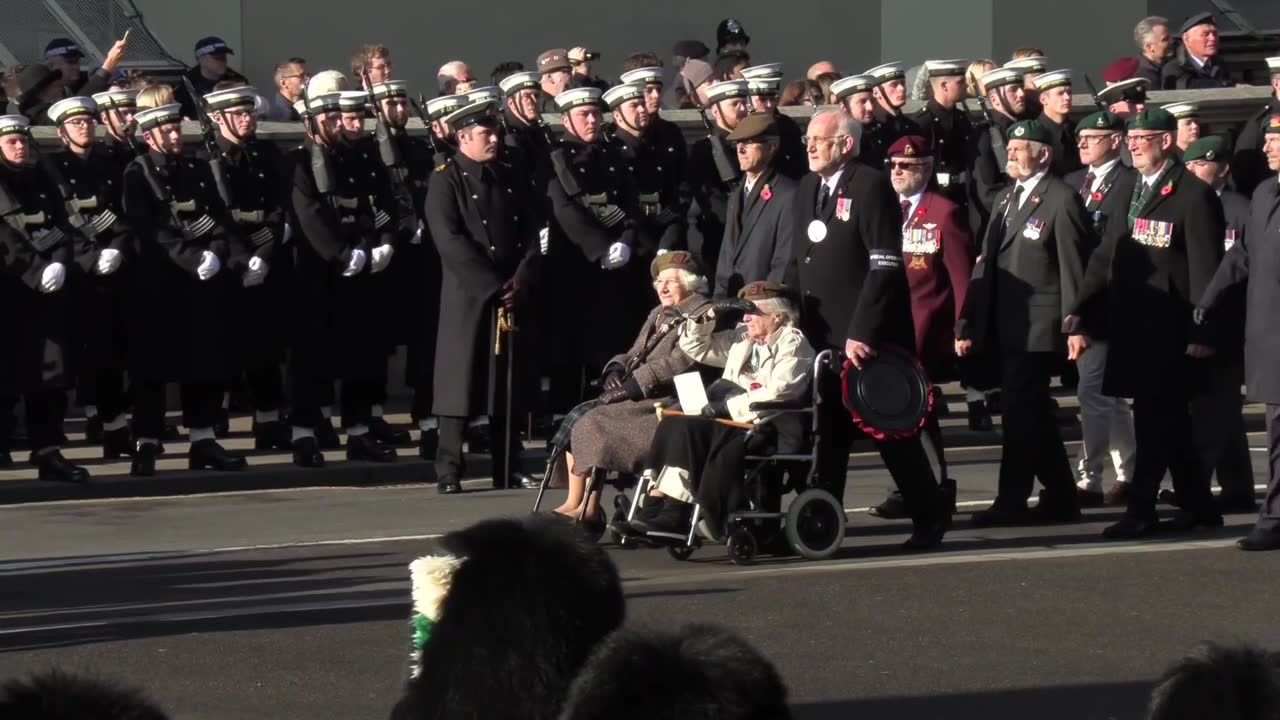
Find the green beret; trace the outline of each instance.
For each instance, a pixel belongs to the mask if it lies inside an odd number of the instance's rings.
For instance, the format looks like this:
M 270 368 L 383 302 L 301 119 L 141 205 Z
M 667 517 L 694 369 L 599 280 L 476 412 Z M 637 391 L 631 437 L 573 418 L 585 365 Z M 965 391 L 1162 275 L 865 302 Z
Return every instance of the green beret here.
M 1123 132 L 1125 127 L 1124 120 L 1119 116 L 1113 113 L 1106 111 L 1100 111 L 1091 114 L 1085 117 L 1077 124 L 1076 129 L 1077 134 L 1083 130 L 1101 130 Z
M 701 271 L 696 259 L 692 253 L 685 251 L 672 251 L 657 256 L 651 263 L 651 275 L 655 280 L 662 271 L 669 269 L 681 269 L 699 275 Z
M 1150 130 L 1162 132 L 1175 132 L 1177 125 L 1174 116 L 1167 111 L 1160 108 L 1146 108 L 1127 119 L 1127 130 Z
M 1280 114 L 1273 114 L 1268 119 L 1264 130 L 1264 134 L 1280 134 Z
M 726 136 L 727 142 L 740 142 L 778 136 L 777 125 L 772 113 L 756 113 L 747 116 L 741 120 L 735 129 Z
M 749 283 L 739 290 L 738 297 L 749 301 L 756 301 L 774 298 L 781 298 L 791 300 L 795 300 L 795 293 L 788 287 L 780 283 L 772 281 L 757 281 Z
M 1211 135 L 1199 139 L 1190 144 L 1184 152 L 1182 157 L 1183 163 L 1199 160 L 1204 160 L 1214 162 L 1230 162 L 1232 153 L 1224 137 L 1217 135 Z
M 1008 140 L 1022 140 L 1048 144 L 1052 143 L 1048 130 L 1038 120 L 1022 120 L 1011 125 L 1007 134 Z

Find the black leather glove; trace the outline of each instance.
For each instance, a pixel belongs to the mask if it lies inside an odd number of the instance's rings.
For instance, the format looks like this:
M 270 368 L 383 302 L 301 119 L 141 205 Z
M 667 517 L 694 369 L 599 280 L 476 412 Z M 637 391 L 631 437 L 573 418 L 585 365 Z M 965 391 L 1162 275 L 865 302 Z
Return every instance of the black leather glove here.
M 605 390 L 611 390 L 621 386 L 622 384 L 623 372 L 620 368 L 614 367 L 605 374 L 602 384 Z
M 1197 306 L 1193 311 L 1193 321 L 1195 325 L 1200 326 L 1205 324 L 1208 310 L 1205 308 Z
M 600 397 L 601 401 L 607 404 L 611 404 L 627 400 L 637 401 L 643 399 L 643 393 L 638 383 L 634 379 L 630 379 L 614 387 L 606 390 Z
M 701 409 L 701 416 L 705 418 L 729 418 L 730 414 L 727 407 L 727 400 L 722 400 L 710 402 Z
M 754 314 L 760 314 L 759 310 L 753 302 L 734 297 L 736 298 L 726 298 L 714 301 L 709 308 L 714 311 L 716 317 L 722 317 L 733 313 Z

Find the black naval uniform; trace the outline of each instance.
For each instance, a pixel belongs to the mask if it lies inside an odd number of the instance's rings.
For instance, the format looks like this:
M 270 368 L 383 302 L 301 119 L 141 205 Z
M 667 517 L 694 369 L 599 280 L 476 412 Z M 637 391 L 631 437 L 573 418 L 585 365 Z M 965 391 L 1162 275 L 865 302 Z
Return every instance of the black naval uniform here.
M 1142 177 L 1137 179 L 1130 212 L 1133 221 L 1108 225 L 1108 234 L 1092 257 L 1078 299 L 1082 304 L 1105 289 L 1107 318 L 1111 328 L 1104 387 L 1106 395 L 1133 398 L 1136 450 L 1135 468 L 1124 522 L 1107 532 L 1119 538 L 1145 534 L 1154 529 L 1156 495 L 1166 470 L 1171 474 L 1178 503 L 1195 523 L 1215 524 L 1220 520 L 1196 444 L 1189 404 L 1206 389 L 1207 362 L 1186 356 L 1188 344 L 1215 345 L 1218 330 L 1212 323 L 1196 326 L 1192 319 L 1193 306 L 1204 293 L 1222 257 L 1225 228 L 1222 205 L 1213 191 L 1173 159 L 1145 192 Z
M 459 153 L 432 176 L 427 196 L 426 213 L 429 230 L 442 259 L 442 284 L 440 303 L 439 346 L 452 349 L 436 357 L 434 413 L 439 419 L 440 438 L 435 467 L 442 492 L 456 492 L 463 469 L 462 444 L 467 419 L 487 414 L 493 429 L 505 428 L 507 363 L 514 343 L 513 388 L 526 387 L 534 342 L 521 330 L 503 335 L 504 353 L 495 356 L 497 312 L 503 294 L 509 289 L 516 290 L 516 327 L 521 328 L 521 317 L 532 309 L 527 300 L 536 280 L 540 258 L 536 226 L 531 212 L 536 204 L 529 179 L 501 160 L 481 165 Z M 503 487 L 519 480 L 500 477 L 507 457 L 516 469 L 522 446 L 516 432 L 508 448 L 500 436 L 493 439 L 494 486 Z M 510 398 L 514 416 L 519 416 L 521 397 Z M 577 327 L 567 316 L 560 322 Z
M 969 194 L 970 224 L 976 236 L 981 237 L 991 216 L 998 195 L 1012 183 L 1000 161 L 995 155 L 992 139 L 992 130 L 989 124 L 984 123 L 975 130 L 977 137 L 973 144 L 972 177 L 969 186 Z M 1010 127 L 1015 123 L 1016 119 L 1002 113 L 993 111 L 993 116 L 996 129 L 1002 137 L 1007 138 Z
M 1274 179 L 1275 175 L 1269 170 L 1265 155 L 1262 150 L 1265 140 L 1265 130 L 1269 125 L 1272 117 L 1280 113 L 1280 98 L 1273 96 L 1266 105 L 1246 122 L 1237 138 L 1231 165 L 1231 177 L 1237 191 L 1248 199 L 1259 184 L 1264 180 Z
M 101 422 L 120 422 L 128 406 L 124 383 L 127 364 L 127 340 L 130 318 L 129 291 L 137 247 L 135 238 L 125 218 L 122 201 L 123 175 L 128 161 L 101 143 L 93 143 L 84 157 L 66 149 L 48 156 L 47 167 L 60 190 L 70 219 L 87 239 L 90 257 L 77 299 L 79 338 L 83 345 L 83 360 L 77 390 L 77 400 L 82 407 L 95 407 Z M 104 434 L 104 458 L 113 459 L 132 451 L 128 427 L 120 427 Z M 98 269 L 98 259 L 104 250 L 118 253 L 118 266 L 104 275 Z
M 236 329 L 237 377 L 243 376 L 254 412 L 281 412 L 284 405 L 282 366 L 287 345 L 287 335 L 279 331 L 279 325 L 288 321 L 285 308 L 289 302 L 292 258 L 283 246 L 284 236 L 287 177 L 284 156 L 273 142 L 253 137 L 234 144 L 219 136 L 218 143 L 223 171 L 230 194 L 229 216 L 250 261 L 254 256 L 267 264 L 267 275 L 261 284 L 246 287 L 242 279 L 233 277 L 231 284 L 231 311 Z M 254 418 L 255 449 L 290 449 L 289 427 L 281 419 L 258 424 Z M 274 314 L 281 322 L 263 322 Z
M 742 176 L 735 149 L 725 139 L 728 133 L 715 124 L 710 135 L 695 142 L 690 149 L 688 164 L 688 179 L 692 196 L 690 208 L 690 231 L 689 248 L 698 258 L 700 266 L 708 277 L 714 277 L 721 243 L 727 221 L 728 195 L 740 188 Z M 718 144 L 728 162 L 726 170 L 732 170 L 732 177 L 722 177 L 717 168 L 713 143 Z
M 778 154 L 775 160 L 775 166 L 778 173 L 792 180 L 797 181 L 804 177 L 809 171 L 807 151 L 804 138 L 804 131 L 794 119 L 780 110 L 775 110 L 774 114 L 778 135 Z
M 165 383 L 179 381 L 184 426 L 193 429 L 212 428 L 222 416 L 222 397 L 235 372 L 234 329 L 230 309 L 232 286 L 247 260 L 245 249 L 230 224 L 206 163 L 191 157 L 166 155 L 149 151 L 129 164 L 124 175 L 123 204 L 127 220 L 136 232 L 139 245 L 138 263 L 132 275 L 133 332 L 129 339 L 131 394 L 134 407 L 133 435 L 154 453 L 165 430 Z M 211 439 L 192 444 L 190 458 L 192 468 L 240 469 L 245 459 L 228 455 Z M 221 264 L 217 273 L 203 281 L 197 274 L 204 252 L 211 252 Z M 148 457 L 135 456 L 136 474 L 154 473 L 154 454 Z
M 1082 167 L 1077 149 L 1075 125 L 1069 118 L 1064 124 L 1060 124 L 1041 112 L 1037 120 L 1049 133 L 1051 141 L 1052 155 L 1050 173 L 1060 179 Z
M 0 345 L 0 411 L 7 419 L 19 396 L 24 402 L 32 463 L 39 467 L 39 479 L 85 482 L 89 472 L 66 461 L 60 453 L 66 407 L 66 391 L 75 381 L 79 344 L 75 336 L 76 320 L 77 264 L 96 259 L 86 252 L 85 240 L 68 222 L 59 192 L 51 177 L 37 165 L 16 167 L 0 158 L 0 304 L 9 309 L 5 340 Z M 46 289 L 42 281 L 47 270 L 54 265 L 62 266 L 64 281 L 57 289 Z M 0 441 L 0 454 L 7 455 L 8 432 Z
M 890 343 L 914 352 L 915 338 L 908 283 L 901 255 L 901 208 L 884 172 L 850 161 L 842 169 L 834 194 L 828 193 L 818 174 L 810 174 L 801 181 L 793 199 L 796 211 L 794 276 L 787 284 L 799 291 L 802 307 L 801 326 L 816 351 L 829 350 L 838 358 L 843 358 L 847 338 L 875 347 Z M 877 441 L 876 446 L 901 493 L 917 531 L 936 531 L 942 521 L 944 499 L 918 435 L 909 438 Z M 839 376 L 825 372 L 824 439 L 818 465 L 819 480 L 839 499 L 843 497 L 849 451 L 856 432 L 842 401 Z M 819 222 L 826 230 L 825 236 L 814 242 L 809 229 Z
M 645 267 L 644 285 L 649 285 L 648 266 L 657 250 L 670 251 L 687 249 L 687 211 L 684 205 L 688 191 L 684 174 L 685 160 L 682 147 L 670 143 L 668 138 L 655 137 L 652 125 L 641 137 L 617 128 L 611 136 L 625 163 L 633 182 L 641 215 L 638 254 Z M 632 264 L 638 259 L 633 255 Z
M 947 109 L 931 98 L 914 118 L 932 152 L 937 186 L 946 197 L 962 207 L 967 207 L 969 201 L 967 190 L 970 179 L 970 148 L 975 139 L 975 129 L 966 112 L 959 106 Z
M 880 172 L 884 170 L 889 148 L 900 138 L 907 135 L 920 135 L 923 131 L 914 119 L 900 111 L 892 112 L 886 111 L 878 101 L 874 109 L 874 120 L 864 129 L 864 136 L 870 136 L 870 141 L 862 143 L 859 160 Z

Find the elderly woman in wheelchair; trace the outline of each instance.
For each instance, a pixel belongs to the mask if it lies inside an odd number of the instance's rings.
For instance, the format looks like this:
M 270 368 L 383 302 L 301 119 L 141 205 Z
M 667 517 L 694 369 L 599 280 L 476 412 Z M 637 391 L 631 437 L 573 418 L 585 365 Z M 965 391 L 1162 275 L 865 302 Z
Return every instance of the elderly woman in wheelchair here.
M 701 313 L 710 303 L 704 295 L 708 286 L 693 256 L 684 250 L 662 254 L 650 266 L 659 303 L 648 316 L 630 350 L 611 359 L 604 368 L 601 397 L 578 406 L 568 416 L 552 440 L 553 451 L 543 489 L 555 479 L 567 479 L 568 497 L 554 512 L 582 520 L 586 529 L 599 533 L 604 531 L 605 517 L 599 505 L 600 493 L 587 493 L 589 475 L 593 470 L 640 474 L 659 421 L 652 410 L 655 402 L 671 403 L 672 377 L 692 369 L 695 361 L 679 348 L 680 327 L 690 315 Z
M 698 415 L 672 414 L 664 418 L 657 428 L 646 466 L 654 479 L 653 492 L 643 498 L 643 505 L 630 521 L 615 523 L 615 530 L 624 537 L 683 536 L 689 532 L 695 502 L 700 506 L 707 533 L 715 540 L 724 534 L 729 516 L 748 502 L 744 485 L 744 460 L 748 453 L 792 452 L 803 443 L 804 424 L 798 415 L 772 415 L 752 408 L 760 404 L 807 400 L 815 352 L 797 326 L 798 308 L 789 289 L 775 282 L 752 282 L 743 288 L 736 299 L 720 301 L 684 325 L 678 347 L 699 363 L 725 368 L 722 375 L 707 391 L 708 402 Z M 716 317 L 735 311 L 745 312 L 744 322 L 732 329 L 715 333 Z

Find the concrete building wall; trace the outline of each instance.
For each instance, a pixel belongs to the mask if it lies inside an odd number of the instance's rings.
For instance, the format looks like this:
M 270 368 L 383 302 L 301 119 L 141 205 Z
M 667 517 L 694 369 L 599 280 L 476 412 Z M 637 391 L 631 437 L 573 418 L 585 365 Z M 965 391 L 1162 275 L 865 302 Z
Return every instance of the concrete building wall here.
M 237 53 L 231 63 L 234 68 L 244 64 L 245 45 L 241 30 L 242 26 L 241 3 L 237 0 L 222 0 L 218 2 L 196 2 L 192 0 L 134 0 L 147 26 L 157 35 L 169 53 L 188 65 L 195 64 L 193 51 L 195 40 L 212 35 L 223 38 Z M 268 0 L 274 3 L 287 4 L 278 0 Z

